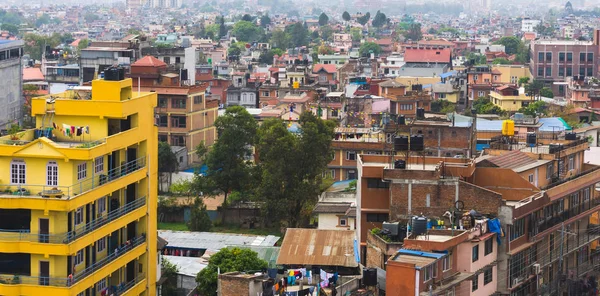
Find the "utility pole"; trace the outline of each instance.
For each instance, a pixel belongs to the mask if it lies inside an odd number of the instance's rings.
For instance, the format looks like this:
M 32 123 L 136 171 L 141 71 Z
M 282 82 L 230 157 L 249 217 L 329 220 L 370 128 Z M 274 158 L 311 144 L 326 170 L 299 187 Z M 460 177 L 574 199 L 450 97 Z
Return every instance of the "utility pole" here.
M 564 226 L 564 222 L 562 222 L 561 225 L 561 242 L 560 249 L 559 268 L 559 276 L 563 275 L 562 274 L 563 266 L 563 253 L 564 237 L 564 233 L 565 231 Z M 560 290 L 561 281 L 561 278 L 559 278 L 558 281 L 557 289 L 560 295 L 561 288 Z

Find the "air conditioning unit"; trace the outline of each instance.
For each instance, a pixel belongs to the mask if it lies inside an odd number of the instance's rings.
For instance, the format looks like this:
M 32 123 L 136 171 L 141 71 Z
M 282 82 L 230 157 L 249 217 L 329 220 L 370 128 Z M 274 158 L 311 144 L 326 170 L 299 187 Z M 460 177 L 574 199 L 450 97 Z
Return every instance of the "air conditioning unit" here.
M 541 273 L 541 268 L 540 264 L 533 264 L 532 269 L 532 274 L 536 275 Z
M 514 278 L 512 283 L 512 287 L 514 287 L 520 284 L 521 280 L 521 278 Z

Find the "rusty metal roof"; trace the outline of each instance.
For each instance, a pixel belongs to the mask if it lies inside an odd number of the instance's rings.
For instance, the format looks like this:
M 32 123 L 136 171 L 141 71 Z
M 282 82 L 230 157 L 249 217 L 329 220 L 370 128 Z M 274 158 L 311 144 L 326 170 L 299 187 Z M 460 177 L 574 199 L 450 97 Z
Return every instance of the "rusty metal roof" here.
M 310 229 L 288 228 L 282 244 L 277 262 L 278 265 L 310 265 L 329 266 L 352 267 L 359 267 L 355 259 L 354 244 L 355 232 L 351 230 L 332 230 Z

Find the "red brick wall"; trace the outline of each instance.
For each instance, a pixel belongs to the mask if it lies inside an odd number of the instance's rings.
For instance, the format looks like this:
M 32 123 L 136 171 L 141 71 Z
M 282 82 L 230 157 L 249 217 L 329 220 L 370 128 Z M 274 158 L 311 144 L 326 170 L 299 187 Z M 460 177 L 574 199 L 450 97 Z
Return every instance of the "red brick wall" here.
M 222 295 L 226 296 L 243 295 L 249 295 L 249 283 L 247 279 L 233 277 L 229 277 L 220 275 L 219 278 L 220 286 Z

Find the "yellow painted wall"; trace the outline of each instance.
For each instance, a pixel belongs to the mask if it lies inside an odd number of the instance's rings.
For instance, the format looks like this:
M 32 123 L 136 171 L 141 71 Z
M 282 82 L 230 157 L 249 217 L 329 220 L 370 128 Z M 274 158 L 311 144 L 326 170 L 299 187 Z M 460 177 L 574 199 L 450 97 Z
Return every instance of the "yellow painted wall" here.
M 500 82 L 503 83 L 511 83 L 511 77 L 516 77 L 517 82 L 518 84 L 518 79 L 522 77 L 529 77 L 531 78 L 532 76 L 528 67 L 522 66 L 517 67 L 513 66 L 503 65 L 498 65 L 493 67 L 494 70 L 499 70 L 502 74 L 500 77 Z
M 74 136 L 72 137 L 64 135 L 60 130 L 53 130 L 53 134 L 59 141 L 70 142 L 88 142 L 95 141 L 106 138 L 108 135 L 108 120 L 105 118 L 103 119 L 96 117 L 66 116 L 55 116 L 52 121 L 60 128 L 62 129 L 64 124 L 72 126 L 89 126 L 89 134 L 82 133 L 82 136 Z M 41 114 L 36 117 L 36 127 L 41 128 L 43 117 Z M 46 119 L 46 125 L 48 124 L 48 119 Z M 52 127 L 50 126 L 44 126 L 47 127 Z
M 66 274 L 67 269 L 66 267 L 67 261 L 66 257 L 62 256 L 51 256 L 45 257 L 44 255 L 40 255 L 32 254 L 31 257 L 31 276 L 39 276 L 39 270 L 40 261 L 48 261 L 50 264 L 50 277 L 54 277 L 65 278 L 69 275 Z

